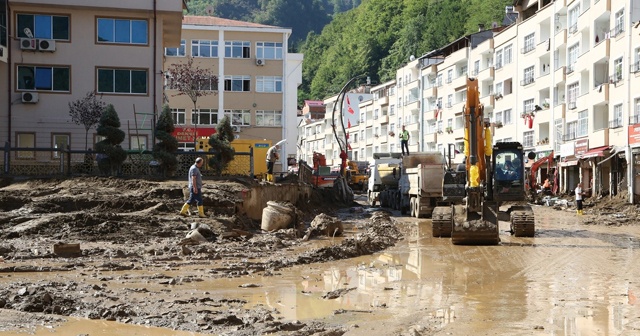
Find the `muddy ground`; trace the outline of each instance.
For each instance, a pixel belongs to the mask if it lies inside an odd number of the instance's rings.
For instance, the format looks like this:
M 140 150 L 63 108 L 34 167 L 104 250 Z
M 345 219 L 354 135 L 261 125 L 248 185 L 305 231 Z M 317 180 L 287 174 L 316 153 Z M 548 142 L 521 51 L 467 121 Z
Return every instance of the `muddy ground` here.
M 207 292 L 184 292 L 180 286 L 222 278 L 278 277 L 279 271 L 291 266 L 349 258 L 382 251 L 404 238 L 405 229 L 384 211 L 373 211 L 357 204 L 338 204 L 328 193 L 316 192 L 310 201 L 295 208 L 299 219 L 296 227 L 272 233 L 261 232 L 260 223 L 235 212 L 243 190 L 251 187 L 256 182 L 242 179 L 206 181 L 204 191 L 207 219 L 177 216 L 184 199 L 184 183 L 180 181 L 151 181 L 85 177 L 67 180 L 45 179 L 22 181 L 2 180 L 0 191 L 0 330 L 31 330 L 40 325 L 56 325 L 64 322 L 66 317 L 97 319 L 209 334 L 242 335 L 270 334 L 285 335 L 342 335 L 355 326 L 348 324 L 333 324 L 327 320 L 309 321 L 285 321 L 278 317 L 278 310 L 265 306 L 247 309 L 244 301 L 211 295 Z M 622 196 L 585 200 L 585 225 L 623 226 L 638 223 L 638 206 L 626 205 Z M 335 219 L 344 223 L 345 239 L 327 244 L 328 238 L 317 231 L 311 234 L 307 228 L 312 224 L 334 224 Z M 80 255 L 58 255 L 53 253 L 54 244 L 80 244 Z M 201 231 L 206 243 L 184 238 L 191 232 L 192 223 L 206 224 L 211 230 Z M 331 299 L 345 295 L 347 289 L 325 293 L 324 297 Z M 241 287 L 260 286 L 248 279 Z M 571 208 L 557 206 L 548 208 L 564 212 Z
M 181 181 L 158 182 L 126 179 L 84 177 L 72 179 L 42 179 L 22 181 L 3 180 L 0 192 L 0 258 L 0 309 L 29 313 L 29 317 L 12 315 L 0 323 L 0 330 L 31 329 L 46 322 L 55 324 L 66 316 L 105 320 L 214 334 L 250 335 L 270 333 L 305 335 L 342 335 L 346 327 L 319 322 L 286 322 L 274 317 L 278 312 L 268 308 L 244 309 L 242 301 L 208 296 L 207 292 L 185 296 L 173 290 L 183 284 L 213 279 L 248 276 L 277 276 L 280 269 L 294 265 L 343 259 L 376 252 L 393 245 L 402 235 L 386 212 L 367 212 L 355 204 L 339 204 L 326 192 L 316 192 L 309 202 L 296 209 L 297 225 L 291 229 L 268 233 L 260 230 L 260 223 L 235 212 L 242 192 L 257 182 L 243 179 L 206 181 L 203 193 L 208 218 L 182 217 L 177 214 L 184 200 L 185 183 Z M 349 226 L 357 231 L 337 244 L 322 247 L 322 230 L 309 231 L 309 226 L 335 225 L 342 220 L 350 221 Z M 199 230 L 199 239 L 185 239 L 192 231 L 195 222 L 211 230 Z M 147 282 L 150 288 L 128 288 L 127 283 Z M 57 280 L 55 274 L 73 274 L 76 280 Z M 333 216 L 335 210 L 347 208 L 339 220 Z M 59 244 L 80 244 L 80 253 L 75 255 L 72 246 Z M 33 272 L 42 272 L 42 277 L 22 277 Z M 58 245 L 60 254 L 54 254 L 54 245 Z M 326 293 L 330 298 L 342 293 Z M 114 271 L 121 271 L 118 276 L 109 275 Z M 135 272 L 136 276 L 127 276 L 127 271 Z M 256 286 L 250 282 L 242 286 Z

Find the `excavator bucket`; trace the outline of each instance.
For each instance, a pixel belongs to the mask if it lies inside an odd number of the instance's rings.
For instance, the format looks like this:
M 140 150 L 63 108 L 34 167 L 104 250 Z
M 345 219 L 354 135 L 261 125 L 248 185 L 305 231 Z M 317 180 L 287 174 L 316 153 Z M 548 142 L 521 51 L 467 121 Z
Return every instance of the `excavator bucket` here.
M 457 205 L 453 206 L 453 225 L 451 235 L 452 243 L 456 245 L 495 245 L 500 243 L 498 221 L 498 208 L 497 203 L 485 201 L 482 206 L 482 213 L 467 210 L 466 206 L 462 205 Z

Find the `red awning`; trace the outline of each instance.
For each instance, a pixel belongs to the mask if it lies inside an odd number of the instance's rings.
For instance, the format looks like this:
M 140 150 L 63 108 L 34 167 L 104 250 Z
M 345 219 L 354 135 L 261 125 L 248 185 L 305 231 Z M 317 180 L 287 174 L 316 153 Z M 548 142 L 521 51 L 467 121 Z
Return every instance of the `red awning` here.
M 580 156 L 581 159 L 584 159 L 598 157 L 604 157 L 604 151 L 610 150 L 610 146 L 600 146 L 602 147 L 597 147 L 589 150 Z
M 570 160 L 572 161 L 559 162 L 558 165 L 560 167 L 565 167 L 574 166 L 578 164 L 578 160 Z

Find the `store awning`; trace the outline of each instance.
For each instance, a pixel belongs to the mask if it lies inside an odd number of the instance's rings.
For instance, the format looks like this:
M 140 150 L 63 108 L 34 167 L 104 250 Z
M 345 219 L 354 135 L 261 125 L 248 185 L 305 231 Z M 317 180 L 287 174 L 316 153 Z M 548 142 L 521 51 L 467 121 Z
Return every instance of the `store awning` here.
M 574 166 L 578 164 L 578 160 L 570 160 L 572 161 L 560 162 L 559 161 L 558 166 L 561 167 L 565 167 Z
M 607 158 L 598 163 L 598 165 L 600 165 L 606 162 L 614 157 L 618 154 L 625 151 L 626 149 L 626 147 L 616 147 L 614 152 Z
M 602 147 L 597 147 L 589 150 L 580 156 L 581 159 L 593 158 L 598 157 L 603 157 L 606 155 L 603 153 L 611 148 L 610 146 L 600 146 Z

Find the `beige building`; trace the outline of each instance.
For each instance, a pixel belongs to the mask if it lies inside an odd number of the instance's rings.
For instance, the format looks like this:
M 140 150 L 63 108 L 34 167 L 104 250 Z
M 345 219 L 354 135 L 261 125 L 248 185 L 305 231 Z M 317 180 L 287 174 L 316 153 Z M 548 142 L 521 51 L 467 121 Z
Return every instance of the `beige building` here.
M 288 39 L 291 33 L 290 29 L 212 17 L 184 16 L 180 48 L 166 48 L 163 63 L 165 71 L 174 63 L 186 62 L 187 57 L 193 57 L 195 66 L 211 70 L 219 79 L 217 87 L 212 86 L 210 90 L 218 92 L 198 98 L 195 108 L 192 100 L 167 86 L 165 98 L 172 110 L 176 127 L 176 135 L 183 150 L 194 150 L 194 136 L 208 136 L 214 133 L 218 122 L 225 116 L 229 116 L 237 138 L 253 141 L 260 145 L 268 143 L 274 144 L 283 139 L 288 139 L 281 147 L 281 162 L 275 166 L 275 171 L 286 171 L 286 158 L 296 154 L 297 122 L 297 88 L 301 82 L 302 72 L 302 55 L 288 52 Z
M 90 91 L 96 91 L 103 101 L 114 106 L 119 115 L 123 130 L 128 133 L 127 127 L 137 128 L 134 123 L 134 111 L 152 113 L 162 104 L 162 84 L 163 46 L 179 46 L 182 20 L 185 0 L 161 0 L 145 2 L 124 0 L 99 1 L 79 0 L 46 1 L 42 0 L 2 0 L 0 4 L 0 11 L 7 10 L 0 21 L 0 32 L 8 31 L 0 40 L 0 139 L 14 147 L 59 148 L 69 146 L 73 150 L 85 150 L 85 130 L 83 126 L 72 123 L 69 114 L 69 103 L 83 97 Z M 151 140 L 151 130 L 143 133 L 128 134 L 123 144 L 124 149 L 147 145 Z M 17 153 L 13 160 L 37 160 L 33 152 Z M 95 128 L 90 130 L 88 147 L 92 147 L 96 141 Z M 150 117 L 146 128 L 151 128 Z
M 463 123 L 462 111 L 466 97 L 466 77 L 475 77 L 479 82 L 481 101 L 485 107 L 485 117 L 491 121 L 495 141 L 519 141 L 527 152 L 535 152 L 538 159 L 553 152 L 557 159 L 561 191 L 570 192 L 578 182 L 595 193 L 628 192 L 631 202 L 640 191 L 640 137 L 640 93 L 635 89 L 640 82 L 640 2 L 636 0 L 517 0 L 505 8 L 505 20 L 488 29 L 480 28 L 478 32 L 461 38 L 439 49 L 424 54 L 416 59 L 408 56 L 408 62 L 397 71 L 396 80 L 371 88 L 372 101 L 360 104 L 364 112 L 362 122 L 351 132 L 359 134 L 357 140 L 351 135 L 352 155 L 357 152 L 359 159 L 371 160 L 376 149 L 399 152 L 399 140 L 383 137 L 383 129 L 397 133 L 403 124 L 411 131 L 410 151 L 443 150 L 451 143 L 462 151 Z M 324 147 L 313 146 L 335 160 L 335 151 L 331 141 L 325 141 Z M 325 127 L 326 134 L 331 134 L 331 129 Z

